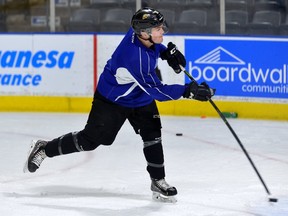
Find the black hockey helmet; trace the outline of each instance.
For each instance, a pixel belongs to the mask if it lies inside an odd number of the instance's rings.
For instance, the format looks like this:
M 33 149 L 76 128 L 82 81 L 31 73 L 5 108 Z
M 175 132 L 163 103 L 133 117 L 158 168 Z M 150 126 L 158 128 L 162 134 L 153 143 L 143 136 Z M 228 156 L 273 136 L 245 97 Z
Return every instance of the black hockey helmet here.
M 153 28 L 159 26 L 163 24 L 163 29 L 165 33 L 169 30 L 168 29 L 163 15 L 158 11 L 152 8 L 148 7 L 144 7 L 136 12 L 133 16 L 131 21 L 131 25 L 133 29 L 136 34 L 140 34 L 142 32 L 140 31 L 145 31 L 150 34 L 151 32 L 151 28 Z

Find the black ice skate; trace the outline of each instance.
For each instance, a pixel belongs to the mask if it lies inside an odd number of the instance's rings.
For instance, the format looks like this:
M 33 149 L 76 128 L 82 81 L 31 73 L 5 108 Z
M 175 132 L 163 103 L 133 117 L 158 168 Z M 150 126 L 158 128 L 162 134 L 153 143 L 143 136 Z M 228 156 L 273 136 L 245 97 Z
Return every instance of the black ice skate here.
M 163 179 L 158 180 L 156 179 L 151 179 L 151 189 L 153 193 L 152 198 L 157 201 L 173 203 L 177 202 L 175 195 L 177 195 L 177 190 L 175 187 L 171 186 Z
M 31 144 L 30 151 L 28 152 L 28 156 L 23 169 L 24 173 L 28 171 L 32 173 L 36 171 L 40 166 L 44 159 L 47 157 L 45 153 L 44 147 L 46 146 L 47 142 L 48 141 L 39 140 L 37 141 L 33 140 Z

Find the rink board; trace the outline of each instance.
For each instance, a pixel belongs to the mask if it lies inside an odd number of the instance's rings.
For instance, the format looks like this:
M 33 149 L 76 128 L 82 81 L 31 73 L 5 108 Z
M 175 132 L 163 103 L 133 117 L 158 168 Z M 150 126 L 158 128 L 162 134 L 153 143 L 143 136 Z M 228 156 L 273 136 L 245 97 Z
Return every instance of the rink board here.
M 0 96 L 1 103 L 0 106 L 0 111 L 12 111 L 47 112 L 89 112 L 92 104 L 92 97 L 54 97 L 32 96 L 34 97 L 26 96 Z M 267 103 L 249 102 L 242 102 L 220 101 L 214 101 L 222 112 L 237 112 L 239 118 L 265 119 L 282 120 L 288 120 L 288 104 Z M 176 101 L 158 102 L 158 107 L 161 114 L 164 115 L 191 116 L 198 116 L 203 118 L 208 117 L 218 117 L 218 115 L 212 106 L 207 102 L 200 102 L 192 100 L 178 100 Z
M 15 35 L 0 35 L 3 46 L 0 49 L 0 111 L 81 112 L 89 112 L 94 91 L 97 86 L 97 81 L 107 61 L 124 35 L 94 34 L 76 35 L 46 34 L 31 34 Z M 284 54 L 288 48 L 288 40 L 283 38 L 259 38 L 211 36 L 185 36 L 167 35 L 164 39 L 164 44 L 172 41 L 184 52 L 187 60 L 186 70 L 199 82 L 205 81 L 217 89 L 214 100 L 222 112 L 237 112 L 240 118 L 288 119 L 288 66 Z M 178 101 L 158 102 L 160 112 L 165 115 L 218 116 L 210 104 L 196 101 L 183 99 Z M 158 60 L 164 84 L 182 84 L 190 82 L 184 73 L 175 74 L 165 61 Z M 47 40 L 52 43 L 42 43 Z

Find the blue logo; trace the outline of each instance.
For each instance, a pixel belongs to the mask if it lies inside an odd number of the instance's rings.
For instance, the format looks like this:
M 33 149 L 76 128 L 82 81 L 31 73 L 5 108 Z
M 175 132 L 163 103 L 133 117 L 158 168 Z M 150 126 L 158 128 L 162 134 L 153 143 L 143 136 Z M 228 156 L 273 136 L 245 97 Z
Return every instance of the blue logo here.
M 1 51 L 0 49 L 0 68 L 26 68 L 30 66 L 34 68 L 39 68 L 43 67 L 50 68 L 57 67 L 61 69 L 65 68 L 69 69 L 70 68 L 73 61 L 73 58 L 75 53 L 73 52 L 62 52 L 62 53 L 56 50 L 53 50 L 49 52 L 46 52 L 42 50 L 40 50 L 34 53 L 28 50 L 26 51 L 17 51 L 13 50 Z
M 240 59 L 230 52 L 226 50 L 222 47 L 220 46 L 206 54 L 200 58 L 196 60 L 195 59 L 195 63 L 200 64 L 227 64 L 225 65 L 232 64 L 236 65 L 238 64 L 243 65 L 246 63 Z
M 0 72 L 0 86 L 38 86 L 42 80 L 42 76 L 40 74 L 30 73 L 16 73 L 10 70 L 17 69 L 41 69 L 39 68 L 52 69 L 56 68 L 62 70 L 66 69 L 70 69 L 72 65 L 75 52 L 70 52 L 66 51 L 64 52 L 60 52 L 56 50 L 52 50 L 48 52 L 41 50 L 34 52 L 27 50 L 6 50 L 4 51 L 0 50 L 0 70 L 9 70 L 9 72 Z

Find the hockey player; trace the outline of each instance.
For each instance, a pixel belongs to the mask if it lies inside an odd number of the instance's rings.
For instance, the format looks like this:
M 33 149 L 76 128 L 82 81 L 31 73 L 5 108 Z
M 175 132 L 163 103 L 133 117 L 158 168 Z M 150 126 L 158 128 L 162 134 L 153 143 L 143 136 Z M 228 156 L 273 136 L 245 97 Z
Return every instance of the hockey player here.
M 163 41 L 163 35 L 167 30 L 163 15 L 155 9 L 149 8 L 142 8 L 133 15 L 131 23 L 131 27 L 120 43 L 107 63 L 99 79 L 98 85 L 94 95 L 92 106 L 87 122 L 83 130 L 66 134 L 50 141 L 39 140 L 33 141 L 25 164 L 24 171 L 35 172 L 46 157 L 50 158 L 61 155 L 77 152 L 94 150 L 101 145 L 111 145 L 114 141 L 118 132 L 127 118 L 136 133 L 140 135 L 143 141 L 143 150 L 145 158 L 147 162 L 147 170 L 151 179 L 151 189 L 154 193 L 156 198 L 160 198 L 160 194 L 166 198 L 175 196 L 177 192 L 176 188 L 168 184 L 165 179 L 164 158 L 162 146 L 161 131 L 161 123 L 159 113 L 156 105 L 155 100 L 162 101 L 176 100 L 182 97 L 191 98 L 202 101 L 206 101 L 214 95 L 214 89 L 209 88 L 208 84 L 201 84 L 199 85 L 195 82 L 185 85 L 166 85 L 161 82 L 157 76 L 155 70 L 159 57 L 167 61 L 170 66 L 178 73 L 181 72 L 180 65 L 185 67 L 186 61 L 184 57 L 174 44 L 169 43 L 168 48 L 161 44 Z

